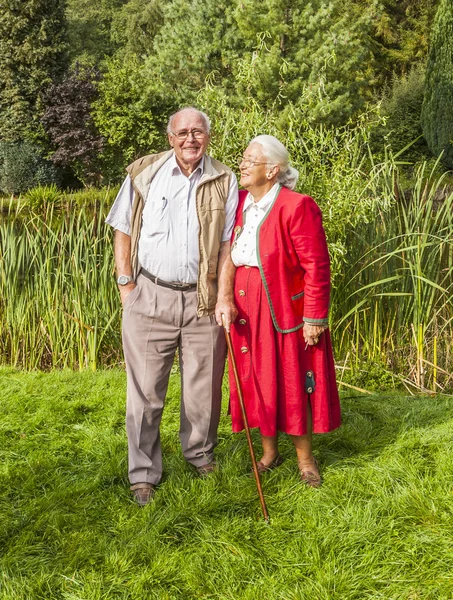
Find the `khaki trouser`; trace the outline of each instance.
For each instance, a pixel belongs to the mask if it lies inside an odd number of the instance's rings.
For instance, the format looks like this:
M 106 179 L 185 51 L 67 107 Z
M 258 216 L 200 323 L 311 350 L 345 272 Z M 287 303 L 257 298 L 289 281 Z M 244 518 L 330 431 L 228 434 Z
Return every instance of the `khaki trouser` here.
M 126 299 L 123 311 L 123 343 L 127 374 L 127 400 L 126 423 L 129 453 L 129 479 L 132 484 L 142 482 L 159 483 L 162 473 L 162 459 L 159 428 L 171 369 L 177 348 L 179 352 L 181 379 L 180 439 L 185 459 L 195 466 L 202 466 L 212 461 L 214 448 L 216 444 L 221 402 L 221 388 L 226 351 L 223 331 L 217 324 L 213 316 L 197 318 L 197 294 L 195 289 L 184 292 L 176 291 L 156 285 L 143 275 L 137 277 L 137 286 Z

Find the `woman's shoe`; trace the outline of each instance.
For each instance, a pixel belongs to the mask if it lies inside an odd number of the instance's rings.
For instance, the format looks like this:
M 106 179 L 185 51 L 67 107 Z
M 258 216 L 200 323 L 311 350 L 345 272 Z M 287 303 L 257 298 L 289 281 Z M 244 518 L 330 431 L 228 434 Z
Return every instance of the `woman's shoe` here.
M 282 464 L 283 460 L 282 456 L 278 454 L 274 460 L 268 465 L 263 464 L 260 460 L 257 464 L 257 469 L 260 474 L 262 474 L 270 471 L 274 469 Z M 252 471 L 252 476 L 253 474 L 253 469 Z
M 321 475 L 320 474 L 317 460 L 314 457 L 313 463 L 308 466 L 299 467 L 300 477 L 303 483 L 310 487 L 315 488 L 319 488 L 322 483 Z

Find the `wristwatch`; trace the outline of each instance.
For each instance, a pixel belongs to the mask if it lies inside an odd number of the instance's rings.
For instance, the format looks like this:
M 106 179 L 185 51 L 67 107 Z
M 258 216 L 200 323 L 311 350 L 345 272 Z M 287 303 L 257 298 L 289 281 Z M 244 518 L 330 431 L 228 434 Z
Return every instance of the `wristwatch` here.
M 126 285 L 132 281 L 133 281 L 133 277 L 130 275 L 120 275 L 117 279 L 117 284 L 121 286 L 122 286 Z

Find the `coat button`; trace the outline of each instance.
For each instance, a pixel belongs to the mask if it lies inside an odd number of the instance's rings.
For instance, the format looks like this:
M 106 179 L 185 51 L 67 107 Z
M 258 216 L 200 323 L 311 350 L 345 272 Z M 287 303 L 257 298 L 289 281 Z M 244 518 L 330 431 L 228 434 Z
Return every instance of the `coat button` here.
M 245 291 L 243 290 L 239 290 L 239 296 L 243 297 L 244 296 L 246 295 Z
M 244 319 L 240 319 L 239 322 L 239 324 L 244 325 L 246 324 L 246 320 Z
M 308 387 L 307 389 L 307 393 L 309 394 L 313 393 L 313 389 L 312 387 Z
M 248 352 L 248 348 L 246 347 L 241 347 L 241 352 L 245 354 L 246 353 Z

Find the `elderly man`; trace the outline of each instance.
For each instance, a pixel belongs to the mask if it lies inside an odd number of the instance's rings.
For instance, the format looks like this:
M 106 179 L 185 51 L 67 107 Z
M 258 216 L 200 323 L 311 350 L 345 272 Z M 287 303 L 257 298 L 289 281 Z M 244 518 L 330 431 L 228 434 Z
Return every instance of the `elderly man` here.
M 225 357 L 225 340 L 221 326 L 223 314 L 227 328 L 236 316 L 232 295 L 232 283 L 235 270 L 230 258 L 229 244 L 238 198 L 236 178 L 229 168 L 205 154 L 209 142 L 210 122 L 204 113 L 189 106 L 170 116 L 167 132 L 171 150 L 139 159 L 126 168 L 128 173 L 106 221 L 115 229 L 114 250 L 118 284 L 123 308 L 123 345 L 127 370 L 127 413 L 126 418 L 129 452 L 129 478 L 136 501 L 143 506 L 149 502 L 162 475 L 162 459 L 159 429 L 171 368 L 178 348 L 181 376 L 180 439 L 185 459 L 195 467 L 200 476 L 207 476 L 215 467 L 214 453 L 221 405 L 221 387 Z

